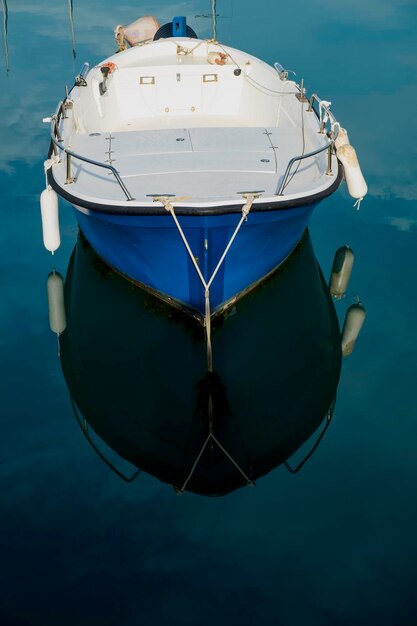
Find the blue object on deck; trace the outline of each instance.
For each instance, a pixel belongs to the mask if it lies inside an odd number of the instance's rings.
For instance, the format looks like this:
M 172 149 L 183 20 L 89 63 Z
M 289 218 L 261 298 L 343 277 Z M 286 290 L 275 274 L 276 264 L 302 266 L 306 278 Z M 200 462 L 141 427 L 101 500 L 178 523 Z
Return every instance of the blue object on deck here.
M 197 35 L 193 29 L 189 25 L 185 24 L 185 29 L 181 35 L 176 29 L 173 22 L 169 22 L 160 27 L 154 36 L 153 40 L 155 41 L 162 38 L 178 37 L 185 37 L 197 39 Z M 178 17 L 173 19 L 180 20 L 184 19 L 186 22 L 186 18 Z
M 175 37 L 186 37 L 187 35 L 187 30 L 186 17 L 184 16 L 177 16 L 173 18 L 172 23 L 172 36 Z

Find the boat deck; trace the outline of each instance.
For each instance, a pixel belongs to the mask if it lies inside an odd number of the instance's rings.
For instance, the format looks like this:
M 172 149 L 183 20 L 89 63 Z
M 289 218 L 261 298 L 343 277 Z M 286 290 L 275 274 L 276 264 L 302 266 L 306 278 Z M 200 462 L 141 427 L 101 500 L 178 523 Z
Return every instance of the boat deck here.
M 199 205 L 240 201 L 242 192 L 261 191 L 263 198 L 273 197 L 281 181 L 290 158 L 303 152 L 303 144 L 301 132 L 289 126 L 283 128 L 241 127 L 168 128 L 164 129 L 75 134 L 67 140 L 73 152 L 97 161 L 110 164 L 116 168 L 136 203 L 146 205 L 152 202 L 152 195 L 173 195 L 182 202 Z M 110 171 L 72 158 L 72 173 L 76 182 L 65 186 L 68 192 L 86 200 L 114 204 L 125 203 L 123 192 Z M 289 183 L 286 189 L 286 195 L 305 195 L 310 189 L 313 194 L 332 183 L 325 174 L 327 156 L 321 153 L 316 157 L 301 162 L 296 175 Z M 307 133 L 305 151 L 314 150 L 327 139 L 324 135 Z M 54 179 L 61 185 L 65 185 L 66 171 L 64 160 L 62 164 L 53 167 Z

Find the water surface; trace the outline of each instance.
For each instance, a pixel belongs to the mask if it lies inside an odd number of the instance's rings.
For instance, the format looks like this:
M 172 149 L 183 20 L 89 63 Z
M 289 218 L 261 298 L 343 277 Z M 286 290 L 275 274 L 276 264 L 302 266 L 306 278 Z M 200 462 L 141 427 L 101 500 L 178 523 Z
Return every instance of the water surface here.
M 48 144 L 48 129 L 41 120 L 51 113 L 84 60 L 95 63 L 114 50 L 112 28 L 138 18 L 138 6 L 130 1 L 118 7 L 106 0 L 74 1 L 75 61 L 67 2 L 26 1 L 8 3 L 8 74 L 5 53 L 1 55 L 0 260 L 1 377 L 2 405 L 0 426 L 1 560 L 0 623 L 7 625 L 62 625 L 201 624 L 365 625 L 417 624 L 415 595 L 416 525 L 417 521 L 415 443 L 417 434 L 415 381 L 417 342 L 415 329 L 416 291 L 413 283 L 417 263 L 416 162 L 412 140 L 416 128 L 413 102 L 416 95 L 416 3 L 348 0 L 340 4 L 326 0 L 298 1 L 286 5 L 266 0 L 254 11 L 253 4 L 228 2 L 218 25 L 218 38 L 272 62 L 277 60 L 305 78 L 307 89 L 330 101 L 357 150 L 371 190 L 358 213 L 344 188 L 317 208 L 311 226 L 312 243 L 325 276 L 329 274 L 335 248 L 347 243 L 355 249 L 356 261 L 347 297 L 335 305 L 341 322 L 348 305 L 359 295 L 369 313 L 354 354 L 343 362 L 333 422 L 315 455 L 295 477 L 281 467 L 258 481 L 256 488 L 243 488 L 223 498 L 211 499 L 189 494 L 178 497 L 170 487 L 143 473 L 132 483 L 124 483 L 92 451 L 75 420 L 57 352 L 57 340 L 48 327 L 46 279 L 53 266 L 64 275 L 78 235 L 70 208 L 61 202 L 61 248 L 52 259 L 42 247 L 38 197 L 44 185 L 43 164 Z M 154 1 L 139 7 L 164 22 L 176 14 L 188 13 L 192 3 Z M 190 23 L 200 35 L 210 36 L 210 18 L 191 18 Z M 254 373 L 266 364 L 261 350 L 247 356 Z M 176 362 L 175 323 L 171 359 L 166 362 L 166 382 Z M 210 3 L 197 0 L 191 16 L 210 13 Z M 253 332 L 266 321 L 261 309 L 253 321 Z M 154 380 L 154 396 L 161 393 L 161 380 Z

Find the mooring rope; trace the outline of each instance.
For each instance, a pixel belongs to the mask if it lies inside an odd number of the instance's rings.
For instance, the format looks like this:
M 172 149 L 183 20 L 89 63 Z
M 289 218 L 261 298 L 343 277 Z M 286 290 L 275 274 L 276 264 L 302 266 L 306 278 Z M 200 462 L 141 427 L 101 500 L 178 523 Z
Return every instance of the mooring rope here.
M 231 61 L 241 73 L 252 85 L 256 89 L 265 95 L 273 97 L 284 96 L 291 96 L 298 95 L 299 91 L 298 90 L 292 91 L 279 91 L 257 81 L 238 63 L 232 55 L 229 48 L 227 48 L 220 43 L 214 36 L 212 39 L 200 40 L 194 47 L 190 48 L 178 44 L 175 40 L 175 38 L 167 40 L 167 42 L 172 43 L 176 48 L 177 54 L 183 56 L 192 55 L 196 49 L 198 49 L 204 42 L 208 47 L 212 45 L 220 48 L 223 52 Z M 203 18 L 208 16 L 199 16 Z M 215 32 L 215 25 L 214 28 L 214 33 Z
M 201 282 L 205 292 L 205 310 L 204 323 L 206 338 L 207 362 L 207 368 L 209 373 L 213 373 L 213 361 L 211 337 L 211 321 L 210 288 L 240 229 L 242 225 L 246 220 L 251 209 L 254 201 L 261 194 L 250 193 L 242 194 L 245 201 L 242 207 L 242 215 L 232 235 L 209 280 L 207 282 L 202 273 L 183 230 L 176 215 L 172 202 L 175 202 L 175 198 L 168 196 L 158 196 L 154 197 L 154 201 L 162 203 L 164 207 L 171 215 L 193 265 Z M 236 468 L 245 480 L 248 485 L 255 485 L 254 481 L 250 479 L 237 462 L 224 447 L 215 436 L 213 432 L 213 399 L 211 391 L 208 398 L 208 428 L 209 432 L 181 488 L 176 490 L 179 495 L 183 494 L 206 448 L 212 440 Z
M 213 39 L 217 41 L 217 23 L 216 4 L 216 0 L 212 0 L 212 25 Z
M 177 490 L 177 494 L 182 495 L 186 488 L 188 483 L 192 477 L 197 466 L 207 446 L 212 439 L 224 454 L 236 468 L 245 480 L 248 485 L 254 486 L 257 484 L 252 480 L 251 480 L 235 460 L 222 445 L 214 435 L 211 431 L 209 433 L 199 453 L 196 458 L 186 479 L 180 489 Z
M 156 196 L 153 201 L 161 202 L 165 208 L 171 215 L 199 278 L 205 290 L 205 310 L 204 323 L 206 335 L 207 361 L 207 367 L 209 372 L 213 371 L 212 345 L 211 342 L 211 317 L 210 294 L 210 288 L 242 225 L 246 220 L 254 201 L 260 195 L 248 193 L 243 195 L 246 201 L 242 208 L 242 215 L 222 255 L 219 260 L 215 269 L 207 283 L 200 269 L 187 239 L 175 213 L 172 202 L 176 200 L 168 196 Z
M 5 57 L 6 73 L 9 73 L 9 59 L 8 36 L 8 11 L 7 0 L 2 0 L 3 14 L 3 37 L 4 41 Z
M 71 30 L 72 50 L 72 54 L 74 61 L 76 57 L 76 49 L 75 36 L 74 19 L 73 0 L 69 0 L 69 10 L 70 26 Z

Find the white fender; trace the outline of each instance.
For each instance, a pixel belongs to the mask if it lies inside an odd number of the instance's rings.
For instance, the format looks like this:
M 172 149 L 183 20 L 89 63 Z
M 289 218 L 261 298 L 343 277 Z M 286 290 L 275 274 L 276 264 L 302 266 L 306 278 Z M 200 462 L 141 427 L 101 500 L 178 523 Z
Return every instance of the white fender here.
M 40 197 L 41 214 L 42 220 L 43 241 L 45 248 L 53 254 L 60 246 L 61 241 L 60 236 L 58 205 L 58 195 L 49 185 L 42 193 Z
M 334 145 L 337 151 L 340 148 L 344 145 L 346 145 L 350 144 L 348 134 L 346 129 L 340 127 L 338 135 Z
M 350 144 L 346 144 L 337 149 L 337 157 L 343 165 L 344 169 L 346 182 L 349 193 L 354 199 L 361 199 L 366 195 L 368 188 L 360 168 L 355 149 Z
M 118 44 L 123 44 L 123 39 L 132 47 L 146 41 L 152 40 L 154 36 L 160 27 L 160 25 L 154 16 L 143 16 L 127 26 L 118 25 L 115 30 L 115 37 Z
M 342 355 L 347 356 L 353 352 L 357 338 L 363 325 L 366 315 L 366 309 L 359 303 L 350 306 L 347 311 L 342 332 Z
M 353 251 L 349 246 L 345 245 L 336 251 L 333 263 L 330 280 L 330 292 L 335 298 L 339 298 L 343 297 L 347 289 L 347 288 L 351 274 L 354 261 L 354 255 Z
M 47 281 L 48 308 L 49 314 L 49 322 L 51 331 L 59 335 L 66 329 L 66 318 L 64 296 L 64 282 L 62 276 L 57 272 L 54 271 L 49 274 Z

